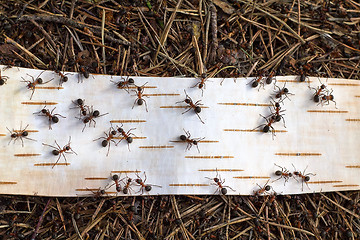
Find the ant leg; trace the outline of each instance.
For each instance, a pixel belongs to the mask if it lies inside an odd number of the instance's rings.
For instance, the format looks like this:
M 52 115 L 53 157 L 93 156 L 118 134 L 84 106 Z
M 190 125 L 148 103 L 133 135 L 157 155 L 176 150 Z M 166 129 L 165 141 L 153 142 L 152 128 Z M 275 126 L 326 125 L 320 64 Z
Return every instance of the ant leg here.
M 137 98 L 134 102 L 133 107 L 132 105 L 132 109 L 133 109 L 136 103 L 139 98 Z
M 182 113 L 183 114 L 184 114 L 188 112 L 192 109 L 190 106 L 186 106 L 186 108 L 189 108 Z
M 202 123 L 205 124 L 204 121 L 203 121 L 198 113 L 196 113 L 196 114 Z
M 131 151 L 130 149 L 130 145 L 131 144 L 127 143 L 128 146 L 128 150 Z
M 57 148 L 53 146 L 48 144 L 42 143 L 42 145 L 47 146 L 53 148 L 57 150 L 61 150 L 61 148 L 59 148 L 61 147 Z
M 106 156 L 108 157 L 110 149 L 110 147 L 111 143 L 109 141 L 108 146 L 109 144 L 108 149 Z
M 84 130 L 86 127 L 86 123 L 85 123 L 83 128 L 82 131 L 83 133 L 84 131 Z
M 145 104 L 146 109 L 147 113 L 148 111 L 147 103 L 145 99 L 141 99 L 143 100 Z
M 199 100 L 195 102 L 194 105 L 199 106 L 199 105 L 203 105 L 201 102 L 200 104 L 201 100 Z
M 54 168 L 60 159 L 60 158 L 63 153 L 61 153 L 58 158 L 56 162 L 54 164 L 52 168 Z
M 33 96 L 35 91 L 35 86 L 32 90 L 32 93 L 30 99 L 31 100 Z
M 22 147 L 24 147 L 24 143 L 22 137 L 20 135 L 20 139 L 22 143 Z M 16 140 L 16 139 L 15 138 L 15 140 Z M 15 141 L 14 142 L 15 144 Z
M 200 152 L 198 145 L 196 145 L 198 152 L 199 154 Z
M 92 140 L 95 141 L 96 141 L 100 139 L 108 139 L 104 137 L 99 137 L 99 138 Z

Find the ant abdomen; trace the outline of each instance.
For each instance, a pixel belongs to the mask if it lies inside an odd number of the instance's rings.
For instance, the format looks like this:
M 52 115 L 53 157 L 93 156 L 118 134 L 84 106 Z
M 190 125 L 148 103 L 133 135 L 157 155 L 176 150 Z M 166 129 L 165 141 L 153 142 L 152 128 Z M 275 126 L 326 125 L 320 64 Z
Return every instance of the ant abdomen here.
M 59 118 L 55 116 L 54 117 L 53 115 L 52 120 L 54 123 L 58 123 L 59 122 Z
M 129 137 L 126 139 L 128 143 L 132 143 L 133 142 L 133 138 L 131 137 Z
M 221 188 L 221 193 L 224 195 L 228 194 L 227 193 L 227 189 L 225 188 Z
M 252 84 L 252 87 L 255 88 L 258 86 L 258 82 L 256 81 L 255 80 Z
M 150 185 L 146 185 L 145 188 L 146 191 L 151 191 L 152 187 Z
M 103 140 L 102 142 L 102 146 L 105 147 L 108 145 L 108 141 L 107 140 Z
M 143 99 L 138 99 L 137 102 L 138 105 L 142 105 L 143 103 Z
M 197 108 L 196 106 L 194 110 L 196 113 L 200 113 L 201 111 L 201 107 L 197 106 Z
M 52 151 L 53 155 L 59 155 L 59 151 L 58 150 L 54 150 Z

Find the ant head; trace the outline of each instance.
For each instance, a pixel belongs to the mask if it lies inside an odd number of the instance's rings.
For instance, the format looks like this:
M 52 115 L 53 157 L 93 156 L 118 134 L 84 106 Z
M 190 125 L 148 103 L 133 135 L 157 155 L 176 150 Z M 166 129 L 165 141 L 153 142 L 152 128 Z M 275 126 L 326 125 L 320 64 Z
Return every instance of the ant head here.
M 293 175 L 297 175 L 301 174 L 297 171 L 292 172 L 295 174 Z
M 121 133 L 124 131 L 121 127 L 120 127 L 116 130 Z
M 146 185 L 145 188 L 145 190 L 149 192 L 150 190 L 151 192 L 152 187 L 150 185 Z
M 142 105 L 144 101 L 142 100 L 144 99 L 139 98 L 137 101 L 138 106 L 139 105 Z
M 57 150 L 53 150 L 52 153 L 54 155 L 59 155 L 59 151 Z
M 266 190 L 264 191 L 268 191 L 272 188 L 268 185 L 266 185 L 264 189 Z
M 310 178 L 309 176 L 305 176 L 304 181 L 307 182 L 311 179 Z
M 121 186 L 117 186 L 116 189 L 117 192 L 121 192 Z
M 116 181 L 119 179 L 119 175 L 116 174 L 112 176 L 112 178 L 115 182 Z
M 85 78 L 89 78 L 89 72 L 84 69 L 84 70 L 83 74 Z
M 65 148 L 66 151 L 69 151 L 71 148 L 68 144 Z
M 52 120 L 54 123 L 58 123 L 59 122 L 59 118 L 55 116 L 54 117 L 53 115 Z
M 205 84 L 199 83 L 198 87 L 199 85 L 199 89 L 200 89 L 204 87 L 204 85 Z
M 66 76 L 65 75 L 62 79 L 63 82 L 67 82 L 68 81 L 68 77 Z
M 187 98 L 183 101 L 185 101 L 185 103 L 189 104 L 191 101 L 189 98 Z
M 269 132 L 270 128 L 267 124 L 263 129 L 264 134 L 265 133 Z
M 133 138 L 131 137 L 127 137 L 126 141 L 129 143 L 132 143 L 133 142 Z
M 133 180 L 131 178 L 128 178 L 127 182 L 129 183 Z
M 142 182 L 142 179 L 138 178 L 139 179 L 135 179 L 135 182 L 139 184 L 143 183 Z
M 202 77 L 203 79 L 207 77 L 207 73 L 202 73 L 201 75 L 201 79 Z
M 186 141 L 187 137 L 185 135 L 181 135 L 180 138 L 180 140 L 185 141 Z
M 323 83 L 320 87 L 321 89 L 325 89 L 326 87 Z
M 214 182 L 218 183 L 220 181 L 219 178 L 216 177 L 212 180 L 214 180 Z
M 28 136 L 28 132 L 27 131 L 23 131 L 21 135 L 24 137 Z
M 306 77 L 302 70 L 299 72 L 301 73 L 300 78 L 300 82 L 304 82 Z
M 82 113 L 81 114 L 84 116 L 88 113 L 86 112 L 88 111 L 84 110 L 80 112 Z
M 256 81 L 254 81 L 251 86 L 254 88 L 256 88 L 258 86 L 258 82 Z
M 107 140 L 103 140 L 101 144 L 102 144 L 103 147 L 106 147 L 108 145 L 108 141 Z
M 294 175 L 292 173 L 288 173 L 288 176 L 291 177 Z
M 102 195 L 104 195 L 106 193 L 104 189 L 102 189 L 98 192 Z
M 11 133 L 11 138 L 16 138 L 17 136 L 16 132 L 15 134 L 14 132 L 12 135 Z
M 114 130 L 112 131 L 111 132 L 112 135 L 116 135 L 117 132 Z
M 194 140 L 192 140 L 192 144 L 197 145 L 198 143 L 198 141 Z
M 275 105 L 276 108 L 279 108 L 280 107 L 280 103 L 278 102 L 276 102 Z
M 44 109 L 41 110 L 41 113 L 45 114 L 49 111 L 48 110 L 44 108 Z
M 128 81 L 129 84 L 134 84 L 134 79 L 133 78 L 129 78 Z
M 227 189 L 225 188 L 221 188 L 221 194 L 226 195 L 227 193 Z
M 129 193 L 128 192 L 128 188 L 123 188 L 122 192 L 125 194 Z
M 196 113 L 200 113 L 201 111 L 201 107 L 200 106 L 196 106 L 194 110 Z
M 93 111 L 93 114 L 91 114 L 95 117 L 98 117 L 100 114 L 101 113 L 97 110 Z
M 89 122 L 90 120 L 90 118 L 89 117 L 85 117 L 83 121 L 84 124 L 85 122 L 85 124 Z
M 138 92 L 142 91 L 142 87 L 138 86 L 137 89 L 137 91 L 140 91 Z
M 39 78 L 35 81 L 39 84 L 42 84 L 43 82 L 42 78 Z
M 283 92 L 286 93 L 290 92 L 289 91 L 287 88 L 283 88 Z
M 276 177 L 277 176 L 281 176 L 282 175 L 282 171 L 278 170 L 275 172 Z
M 77 104 L 79 105 L 83 105 L 84 103 L 84 101 L 83 100 L 79 98 L 79 99 L 76 100 Z

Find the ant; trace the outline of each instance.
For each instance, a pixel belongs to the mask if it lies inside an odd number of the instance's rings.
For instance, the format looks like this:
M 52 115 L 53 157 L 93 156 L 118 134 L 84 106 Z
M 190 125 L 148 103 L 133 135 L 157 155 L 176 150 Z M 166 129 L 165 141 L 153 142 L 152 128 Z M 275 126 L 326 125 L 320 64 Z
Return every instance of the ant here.
M 8 77 L 6 76 L 2 76 L 1 73 L 1 69 L 0 72 L 0 86 L 4 85 L 4 83 L 5 85 L 8 79 Z
M 191 96 L 187 95 L 185 88 L 184 90 L 186 97 L 186 99 L 182 101 L 176 102 L 176 104 L 179 103 L 184 102 L 189 105 L 185 107 L 188 108 L 185 112 L 181 113 L 183 114 L 193 109 L 196 114 L 201 122 L 204 124 L 205 124 L 201 118 L 199 114 L 201 112 L 201 108 L 200 106 L 204 104 L 199 103 L 202 101 L 200 100 L 199 100 L 194 103 L 190 97 Z
M 86 78 L 89 78 L 89 73 L 87 69 L 88 68 L 83 67 L 85 66 L 80 66 L 79 70 L 82 75 Z
M 203 90 L 205 87 L 205 82 L 207 79 L 207 75 L 206 73 L 202 73 L 201 76 L 201 78 L 199 82 L 195 84 L 192 88 L 197 87 L 197 85 L 200 90 L 201 88 L 202 94 L 203 97 Z
M 25 128 L 21 130 L 22 126 L 21 125 L 19 131 L 15 131 L 13 128 L 13 131 L 10 131 L 10 129 L 6 127 L 9 132 L 10 132 L 10 136 L 11 138 L 8 144 L 8 146 L 11 142 L 12 141 L 16 142 L 17 139 L 20 139 L 22 143 L 22 147 L 24 147 L 24 145 L 23 138 L 34 141 L 37 141 L 28 137 L 28 131 L 26 131 L 26 130 L 29 125 L 28 123 Z M 20 124 L 22 125 L 22 123 Z
M 91 124 L 91 122 L 94 122 L 94 128 L 96 125 L 96 120 L 95 122 L 94 118 L 98 118 L 102 116 L 109 114 L 107 113 L 100 115 L 100 112 L 97 110 L 93 110 L 93 106 L 91 106 L 91 111 L 90 109 L 87 105 L 88 111 L 88 115 L 86 115 L 83 119 L 79 118 L 76 119 L 82 120 L 85 125 L 84 126 L 82 132 L 83 132 L 85 128 L 87 123 L 89 123 L 89 128 Z
M 71 141 L 71 135 L 68 142 L 62 149 L 59 145 L 55 139 L 55 145 L 56 143 L 57 147 L 43 143 L 43 145 L 48 146 L 54 148 L 54 151 L 53 149 L 52 154 L 56 156 L 59 155 L 58 159 L 57 160 L 54 164 L 52 168 L 54 168 L 60 159 L 62 155 L 64 159 L 67 164 L 67 160 L 65 154 L 66 153 L 74 153 L 76 155 L 78 154 L 70 147 Z
M 133 128 L 129 129 L 126 133 L 122 128 L 123 124 L 121 126 L 117 128 L 117 130 L 122 136 L 122 137 L 118 143 L 115 145 L 118 145 L 124 138 L 127 142 L 128 144 L 128 148 L 130 152 L 130 146 L 129 148 L 130 143 L 134 142 L 133 141 L 133 139 L 130 135 L 136 136 L 132 133 L 130 133 L 131 131 L 136 129 L 137 128 Z
M 303 192 L 303 187 L 304 181 L 305 183 L 309 189 L 310 189 L 307 182 L 310 181 L 310 176 L 308 175 L 315 176 L 316 176 L 316 174 L 310 173 L 305 174 L 306 171 L 308 166 L 305 168 L 303 172 L 297 171 L 294 165 L 292 164 L 294 168 L 295 171 L 292 173 L 296 176 L 300 177 L 302 181 L 302 190 Z
M 266 192 L 270 191 L 271 190 L 271 186 L 269 185 L 267 185 L 270 179 L 265 183 L 265 184 L 262 188 L 261 186 L 257 184 L 257 185 L 261 188 L 254 192 L 255 197 L 256 196 L 260 196 L 260 195 L 265 193 Z
M 78 98 L 80 99 L 75 100 L 77 101 L 71 101 L 76 105 L 78 106 L 71 108 L 69 109 L 80 108 L 80 117 L 82 116 L 86 116 L 87 114 L 87 110 L 85 109 L 89 107 L 86 105 L 84 105 L 85 100 Z
M 315 90 L 315 88 L 311 88 L 309 87 L 310 89 L 314 89 L 315 91 L 313 98 L 314 102 L 318 102 L 317 103 L 320 101 L 321 95 L 322 92 L 327 90 L 327 89 L 326 85 L 322 84 L 321 86 L 316 88 Z
M 136 175 L 138 178 L 134 180 L 135 182 L 141 186 L 139 191 L 138 192 L 142 191 L 143 194 L 144 190 L 144 188 L 146 192 L 150 192 L 152 190 L 152 186 L 156 186 L 161 188 L 161 186 L 157 185 L 149 184 L 145 184 L 145 183 L 147 179 L 145 171 L 144 174 L 145 178 L 143 181 L 140 176 L 136 173 Z
M 235 190 L 229 186 L 225 186 L 223 185 L 225 182 L 225 178 L 223 181 L 221 178 L 217 170 L 216 169 L 216 173 L 217 173 L 215 178 L 204 177 L 210 180 L 212 180 L 215 182 L 210 184 L 213 185 L 214 185 L 218 186 L 217 190 L 213 193 L 215 194 L 218 190 L 221 194 L 226 195 L 227 193 L 227 188 L 224 187 L 227 187 L 231 189 L 231 190 L 235 192 Z
M 133 78 L 131 78 L 127 77 L 126 80 L 122 81 L 117 81 L 119 82 L 110 81 L 113 83 L 118 87 L 116 88 L 123 89 L 129 93 L 129 89 L 128 91 L 130 85 L 136 85 L 134 84 L 135 82 Z
M 117 192 L 121 192 L 121 187 L 119 183 L 119 175 L 116 174 L 112 176 L 112 180 L 114 181 L 116 186 L 116 190 Z
M 251 86 L 252 88 L 256 88 L 260 83 L 260 86 L 263 86 L 264 88 L 264 83 L 260 81 L 262 80 L 264 76 L 263 75 L 264 71 L 263 70 L 259 73 L 258 77 L 254 78 L 253 80 L 248 83 L 249 85 L 251 82 Z
M 56 108 L 56 107 L 50 111 L 49 109 L 46 109 L 46 106 L 40 111 L 33 114 L 41 114 L 37 116 L 44 116 L 48 117 L 49 123 L 49 129 L 52 129 L 51 125 L 52 121 L 53 123 L 57 123 L 59 122 L 59 118 L 56 116 L 59 116 L 63 118 L 67 118 L 59 114 L 53 114 L 53 113 Z
M 32 93 L 30 99 L 31 100 L 35 91 L 36 87 L 36 85 L 40 85 L 45 84 L 53 80 L 54 79 L 48 80 L 50 81 L 43 82 L 43 79 L 41 78 L 40 77 L 44 71 L 43 71 L 38 75 L 39 76 L 34 79 L 34 77 L 28 74 L 27 75 L 31 77 L 33 81 L 32 82 L 30 81 L 25 80 L 23 77 L 21 78 L 25 81 L 20 81 L 23 82 L 28 83 L 27 86 L 28 89 L 32 90 Z
M 273 113 L 269 116 L 267 117 L 274 116 L 275 116 L 275 121 L 278 122 L 282 119 L 284 124 L 284 126 L 286 129 L 285 122 L 283 115 L 285 114 L 279 114 L 285 111 L 287 110 L 281 110 L 280 104 L 282 101 L 283 100 L 276 102 L 272 97 L 271 99 L 273 100 L 269 102 L 272 104 L 273 108 L 275 111 L 276 112 L 272 112 L 272 110 L 269 106 L 271 112 Z
M 59 86 L 62 86 L 63 83 L 68 81 L 68 78 L 69 77 L 65 76 L 69 74 L 64 74 L 60 72 L 62 71 L 58 70 L 53 71 L 60 76 Z
M 293 176 L 293 174 L 285 168 L 282 167 L 278 165 L 274 164 L 276 166 L 282 169 L 280 170 L 275 171 L 275 175 L 280 177 L 272 182 L 274 182 L 282 178 L 284 178 L 285 179 L 284 186 L 285 184 L 289 179 L 289 178 Z
M 191 135 L 190 132 L 185 130 L 186 129 L 183 129 L 186 135 L 180 135 L 180 140 L 187 143 L 187 145 L 186 150 L 190 150 L 193 144 L 194 145 L 196 146 L 199 153 L 200 153 L 199 147 L 198 146 L 198 142 L 204 139 L 205 138 L 200 138 L 190 139 Z
M 137 94 L 132 96 L 137 96 L 137 99 L 135 100 L 132 108 L 134 108 L 135 104 L 137 103 L 139 105 L 143 105 L 143 103 L 145 103 L 146 111 L 148 112 L 147 104 L 145 100 L 145 99 L 141 98 L 143 97 L 144 88 L 143 88 L 147 83 L 147 82 L 141 86 L 137 86 L 137 90 L 132 90 Z
M 274 138 L 275 134 L 275 130 L 272 126 L 273 123 L 278 122 L 276 121 L 276 117 L 275 115 L 271 115 L 271 116 L 267 118 L 263 116 L 260 113 L 260 116 L 264 118 L 266 120 L 267 124 L 264 124 L 260 125 L 257 127 L 252 130 L 254 130 L 263 126 L 264 126 L 262 130 L 265 133 L 269 132 L 271 128 L 271 131 L 273 135 Z
M 274 77 L 276 73 L 274 70 L 272 70 L 269 75 L 268 77 L 267 75 L 266 81 L 265 79 L 266 84 L 271 84 Z M 276 83 L 276 80 L 275 81 Z
M 278 86 L 275 85 L 275 87 L 279 89 L 279 91 L 275 94 L 275 98 L 279 98 L 281 99 L 284 95 L 286 99 L 287 98 L 291 101 L 289 97 L 287 96 L 290 95 L 295 95 L 291 93 L 290 93 L 288 89 L 288 88 L 285 87 L 286 86 L 286 82 L 285 82 L 284 86 L 281 90 Z
M 327 105 L 329 105 L 331 100 L 333 102 L 335 103 L 335 107 L 337 110 L 336 102 L 334 100 L 334 96 L 332 94 L 333 90 L 332 89 L 330 93 L 327 94 L 329 95 L 323 94 L 322 95 L 320 100 L 322 101 L 319 104 L 321 103 L 323 105 L 325 101 L 326 106 Z
M 109 154 L 110 146 L 110 142 L 112 142 L 116 144 L 117 143 L 113 140 L 115 136 L 117 133 L 117 131 L 111 127 L 108 134 L 105 131 L 104 133 L 106 137 L 101 137 L 94 140 L 92 141 L 96 141 L 100 139 L 104 139 L 101 144 L 104 147 L 108 146 L 107 157 Z
M 131 186 L 130 188 L 130 186 L 132 182 L 132 179 L 127 177 L 125 185 L 122 190 L 123 193 L 126 194 L 130 193 Z

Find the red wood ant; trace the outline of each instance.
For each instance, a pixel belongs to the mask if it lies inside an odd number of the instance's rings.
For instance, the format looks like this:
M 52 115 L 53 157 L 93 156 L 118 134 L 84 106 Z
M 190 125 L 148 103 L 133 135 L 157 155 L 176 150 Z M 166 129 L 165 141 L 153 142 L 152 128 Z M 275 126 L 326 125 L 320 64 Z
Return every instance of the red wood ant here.
M 100 112 L 97 110 L 93 110 L 93 106 L 91 106 L 91 111 L 89 107 L 87 107 L 88 109 L 88 113 L 83 119 L 79 118 L 76 119 L 82 120 L 85 125 L 84 126 L 82 132 L 83 132 L 85 128 L 87 123 L 89 123 L 89 128 L 91 124 L 91 122 L 94 122 L 94 128 L 96 125 L 96 121 L 94 119 L 109 114 L 107 113 L 100 115 Z
M 131 78 L 127 77 L 126 80 L 116 82 L 114 81 L 110 81 L 113 83 L 118 87 L 116 88 L 123 89 L 128 92 L 130 91 L 128 90 L 130 85 L 134 85 L 135 82 L 133 78 Z
M 276 72 L 274 70 L 270 72 L 269 76 L 267 76 L 266 81 L 265 79 L 266 84 L 271 84 Z
M 133 141 L 133 137 L 132 139 L 131 135 L 136 136 L 132 133 L 130 133 L 131 131 L 136 129 L 137 128 L 133 128 L 129 129 L 126 133 L 122 128 L 123 124 L 121 126 L 117 128 L 117 130 L 122 136 L 122 137 L 118 143 L 115 145 L 118 145 L 124 138 L 127 142 L 128 144 L 128 148 L 130 152 L 130 146 L 129 148 L 130 143 L 134 142 Z
M 132 179 L 128 177 L 126 177 L 125 185 L 122 190 L 123 193 L 126 194 L 130 193 L 130 189 L 132 189 L 131 187 Z
M 218 186 L 217 190 L 213 193 L 215 194 L 218 190 L 221 194 L 226 195 L 227 193 L 227 188 L 225 187 L 227 187 L 233 191 L 235 192 L 235 190 L 229 186 L 224 186 L 223 184 L 225 183 L 225 178 L 223 181 L 221 178 L 217 170 L 216 169 L 216 173 L 217 173 L 215 178 L 204 177 L 210 180 L 212 180 L 215 182 L 210 184 L 213 185 L 214 185 Z
M 264 118 L 266 120 L 267 124 L 264 124 L 260 125 L 257 127 L 252 130 L 254 130 L 258 128 L 263 127 L 262 131 L 265 133 L 269 132 L 270 130 L 270 128 L 274 139 L 275 134 L 275 130 L 272 126 L 272 124 L 276 122 L 276 117 L 275 115 L 271 115 L 271 116 L 267 118 L 263 116 L 260 113 L 260 116 Z
M 53 114 L 53 113 L 56 108 L 56 107 L 50 111 L 49 109 L 46 109 L 46 106 L 40 111 L 33 114 L 40 114 L 37 116 L 46 116 L 48 118 L 49 122 L 49 129 L 52 129 L 51 124 L 53 123 L 57 123 L 59 122 L 59 118 L 56 116 L 59 116 L 63 118 L 67 118 L 59 114 Z
M 6 76 L 2 76 L 1 73 L 1 69 L 0 72 L 0 86 L 4 85 L 4 83 L 5 85 L 8 79 L 8 77 Z
M 282 178 L 284 178 L 285 179 L 284 186 L 285 184 L 289 179 L 289 178 L 293 176 L 293 174 L 289 171 L 287 169 L 275 164 L 275 166 L 276 166 L 282 169 L 280 170 L 275 171 L 275 175 L 278 176 L 280 177 L 272 182 L 274 182 L 277 181 Z
M 193 144 L 194 145 L 196 146 L 199 153 L 200 153 L 199 147 L 198 146 L 198 142 L 204 139 L 205 138 L 198 138 L 192 139 L 190 138 L 191 136 L 190 132 L 185 130 L 184 128 L 184 131 L 186 135 L 180 135 L 180 140 L 187 143 L 187 145 L 186 150 L 190 150 Z
M 330 93 L 327 94 L 329 95 L 323 94 L 321 95 L 321 99 L 319 100 L 321 100 L 319 104 L 321 103 L 323 106 L 324 102 L 326 105 L 329 105 L 331 100 L 333 102 L 335 103 L 335 107 L 337 110 L 336 102 L 334 100 L 334 96 L 332 94 L 333 90 L 332 89 Z
M 136 175 L 138 178 L 134 180 L 136 183 L 140 185 L 140 190 L 138 192 L 142 191 L 141 192 L 143 193 L 145 188 L 146 193 L 147 192 L 150 192 L 152 190 L 152 186 L 156 186 L 161 188 L 161 186 L 157 185 L 149 184 L 145 184 L 145 183 L 147 179 L 145 171 L 144 174 L 145 178 L 143 181 L 140 176 L 136 173 Z
M 71 141 L 71 137 L 69 137 L 69 141 L 62 149 L 59 145 L 55 139 L 56 148 L 55 146 L 54 146 L 43 143 L 43 145 L 53 148 L 55 149 L 52 152 L 52 154 L 56 156 L 59 155 L 58 159 L 57 160 L 54 164 L 52 168 L 54 168 L 60 159 L 62 155 L 64 159 L 67 164 L 67 160 L 65 154 L 66 153 L 74 153 L 76 155 L 78 154 L 70 147 Z
M 285 111 L 287 110 L 281 110 L 280 103 L 283 101 L 280 101 L 276 102 L 275 100 L 271 98 L 273 100 L 269 102 L 272 104 L 274 112 L 273 112 L 271 108 L 269 107 L 271 112 L 273 113 L 269 116 L 267 117 L 274 116 L 275 116 L 275 121 L 278 122 L 282 119 L 284 124 L 285 129 L 286 128 L 285 124 L 285 120 L 283 116 L 285 114 L 280 114 Z
M 53 71 L 60 76 L 59 86 L 62 86 L 63 83 L 68 81 L 68 78 L 69 77 L 65 76 L 69 74 L 64 74 L 60 72 L 62 71 L 58 70 Z
M 284 95 L 286 97 L 284 98 L 288 98 L 291 101 L 289 97 L 287 96 L 290 95 L 295 95 L 291 93 L 290 93 L 288 89 L 288 88 L 285 87 L 286 85 L 286 81 L 284 85 L 285 86 L 282 89 L 275 85 L 275 87 L 279 89 L 279 91 L 275 94 L 275 98 L 280 98 L 281 100 Z
M 121 192 L 121 190 L 122 190 L 120 185 L 119 182 L 119 175 L 116 174 L 112 176 L 112 180 L 114 181 L 116 186 L 116 190 L 117 192 Z
M 80 77 L 80 74 L 84 76 L 86 79 L 89 78 L 90 74 L 89 76 L 89 72 L 87 68 L 83 66 L 80 66 L 79 69 L 80 72 L 79 77 Z M 78 83 L 79 81 L 80 83 L 80 78 L 79 79 Z
M 202 97 L 203 95 L 203 90 L 205 87 L 205 82 L 207 79 L 207 75 L 206 73 L 202 73 L 201 76 L 201 78 L 199 82 L 195 84 L 192 88 L 197 87 L 200 89 L 201 89 L 202 93 Z
M 23 82 L 28 83 L 27 86 L 28 89 L 32 90 L 32 93 L 30 99 L 31 100 L 35 91 L 37 85 L 40 85 L 45 84 L 53 80 L 54 79 L 48 80 L 50 81 L 43 82 L 43 80 L 44 79 L 40 78 L 41 74 L 45 71 L 42 71 L 35 80 L 34 77 L 28 74 L 27 75 L 31 77 L 33 81 L 32 82 L 30 81 L 25 80 L 23 77 L 21 78 L 25 81 L 20 81 Z
M 310 181 L 310 175 L 312 176 L 316 176 L 316 174 L 310 173 L 305 174 L 306 171 L 308 166 L 305 168 L 303 172 L 297 171 L 294 165 L 293 166 L 295 171 L 292 173 L 296 176 L 300 177 L 302 181 L 302 190 L 303 192 L 303 187 L 304 181 L 305 183 L 309 189 L 310 189 L 307 182 Z
M 260 80 L 262 80 L 264 76 L 263 75 L 264 71 L 260 71 L 259 75 L 247 84 L 250 84 L 251 82 L 251 87 L 254 88 L 255 88 L 260 85 L 261 86 L 265 87 L 264 86 L 264 83 Z
M 9 132 L 10 132 L 10 136 L 11 138 L 8 144 L 8 146 L 11 142 L 12 141 L 16 142 L 17 139 L 20 139 L 22 143 L 22 147 L 24 147 L 24 145 L 23 138 L 34 141 L 37 141 L 33 139 L 28 137 L 28 131 L 26 131 L 26 130 L 29 125 L 28 123 L 24 129 L 20 129 L 23 127 L 21 126 L 19 131 L 15 131 L 13 128 L 13 131 L 10 131 L 10 129 L 6 127 Z M 22 123 L 20 124 L 22 125 Z
M 187 109 L 187 110 L 181 114 L 184 114 L 192 109 L 193 109 L 196 114 L 201 122 L 204 124 L 205 124 L 201 118 L 199 114 L 201 112 L 201 108 L 200 106 L 204 104 L 199 103 L 202 101 L 200 100 L 199 100 L 194 103 L 190 97 L 191 96 L 187 95 L 186 91 L 184 90 L 186 97 L 186 99 L 182 101 L 176 102 L 177 103 L 175 104 L 184 102 L 189 105 L 185 107 L 189 109 Z
M 318 102 L 317 103 L 320 101 L 320 97 L 322 92 L 326 91 L 326 85 L 322 84 L 321 86 L 316 88 L 317 89 L 313 88 L 311 88 L 315 90 L 315 92 L 313 98 L 314 102 Z
M 85 109 L 89 107 L 88 106 L 84 104 L 85 100 L 78 98 L 80 99 L 75 100 L 77 101 L 71 101 L 76 105 L 78 106 L 71 108 L 69 109 L 79 108 L 80 110 L 80 117 L 82 116 L 86 116 L 87 114 L 87 109 Z
M 137 86 L 137 90 L 132 90 L 137 94 L 133 96 L 137 96 L 137 99 L 135 100 L 132 108 L 134 108 L 135 104 L 137 103 L 139 105 L 143 105 L 143 103 L 145 103 L 146 111 L 148 112 L 147 104 L 145 100 L 144 98 L 143 100 L 143 96 L 144 88 L 143 88 L 147 83 L 147 82 L 141 86 Z
M 104 139 L 101 144 L 104 147 L 108 146 L 107 157 L 109 154 L 110 146 L 111 144 L 109 143 L 113 142 L 115 144 L 117 143 L 113 140 L 115 136 L 117 133 L 117 131 L 111 127 L 108 134 L 105 131 L 104 133 L 106 137 L 100 137 L 92 141 L 96 141 L 100 139 Z
M 262 188 L 261 186 L 257 184 L 260 189 L 258 189 L 258 190 L 254 192 L 254 195 L 258 196 L 267 192 L 271 190 L 271 186 L 269 185 L 267 185 L 270 179 L 265 183 L 265 184 Z

